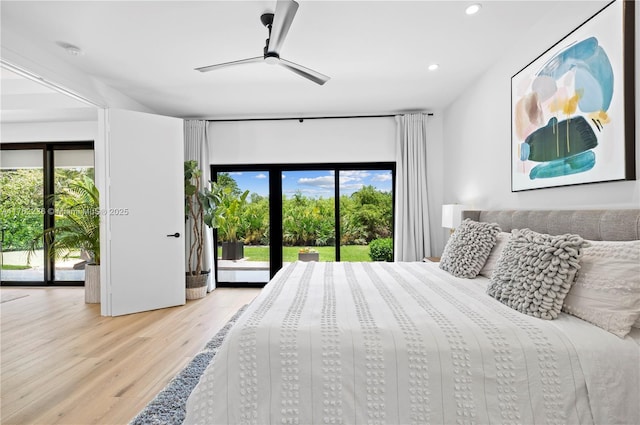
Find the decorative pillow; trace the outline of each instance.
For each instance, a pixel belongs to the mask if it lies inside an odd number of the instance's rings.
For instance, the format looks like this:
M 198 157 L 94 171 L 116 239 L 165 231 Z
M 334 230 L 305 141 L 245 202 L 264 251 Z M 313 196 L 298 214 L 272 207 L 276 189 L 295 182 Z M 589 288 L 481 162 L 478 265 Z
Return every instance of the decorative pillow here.
M 525 314 L 548 320 L 555 319 L 561 311 L 564 300 L 574 280 L 575 274 L 580 267 L 579 262 L 583 247 L 588 244 L 580 236 L 567 234 L 555 236 L 537 233 L 528 229 L 512 230 L 512 236 L 501 254 L 487 290 L 488 294 L 510 307 Z
M 450 237 L 446 245 L 439 264 L 440 268 L 457 277 L 466 278 L 472 278 L 476 277 L 482 268 L 486 261 L 488 256 L 496 242 L 496 236 L 500 231 L 499 225 L 495 223 L 477 222 L 466 218 Z
M 496 266 L 501 253 L 511 236 L 511 234 L 507 232 L 499 232 L 496 238 L 496 242 L 479 274 L 488 278 L 490 278 Z
M 564 301 L 563 311 L 578 317 L 623 338 L 630 332 L 632 326 L 640 317 L 640 241 L 590 241 L 591 246 L 584 249 L 581 261 L 581 268 L 576 276 L 575 282 Z

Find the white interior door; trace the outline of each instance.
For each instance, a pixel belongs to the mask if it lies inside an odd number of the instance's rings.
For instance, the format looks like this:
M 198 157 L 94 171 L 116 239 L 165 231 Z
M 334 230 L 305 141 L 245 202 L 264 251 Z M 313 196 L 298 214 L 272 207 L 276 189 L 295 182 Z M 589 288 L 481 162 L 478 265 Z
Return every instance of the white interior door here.
M 103 206 L 106 244 L 101 263 L 104 270 L 101 277 L 107 281 L 102 284 L 103 315 L 115 316 L 185 304 L 184 192 L 183 185 L 183 120 L 175 118 L 109 108 L 105 113 L 105 148 L 107 192 Z

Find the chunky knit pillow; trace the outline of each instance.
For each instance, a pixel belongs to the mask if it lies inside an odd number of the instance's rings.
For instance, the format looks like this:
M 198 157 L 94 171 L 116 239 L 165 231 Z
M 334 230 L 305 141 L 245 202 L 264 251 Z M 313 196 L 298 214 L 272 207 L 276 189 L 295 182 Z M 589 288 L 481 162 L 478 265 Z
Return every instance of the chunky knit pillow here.
M 496 237 L 500 230 L 498 224 L 494 223 L 477 222 L 466 218 L 450 237 L 446 245 L 439 264 L 440 268 L 457 277 L 466 278 L 475 278 L 483 267 L 492 249 L 496 242 Z
M 575 274 L 580 267 L 579 260 L 582 254 L 582 248 L 589 245 L 580 236 L 567 234 L 555 236 L 537 233 L 528 229 L 512 230 L 512 236 L 503 251 L 491 279 L 487 292 L 491 296 L 521 313 L 548 320 L 555 319 L 561 311 L 564 300 L 574 280 Z

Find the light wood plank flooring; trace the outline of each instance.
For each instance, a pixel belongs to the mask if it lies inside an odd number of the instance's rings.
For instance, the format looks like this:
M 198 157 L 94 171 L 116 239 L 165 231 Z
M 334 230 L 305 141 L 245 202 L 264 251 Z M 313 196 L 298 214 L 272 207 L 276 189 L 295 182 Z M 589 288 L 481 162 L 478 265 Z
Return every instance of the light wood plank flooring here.
M 218 288 L 203 299 L 190 301 L 184 306 L 118 317 L 101 317 L 98 304 L 85 304 L 83 288 L 5 288 L 0 288 L 1 361 L 0 365 L 1 387 L 0 423 L 4 425 L 21 424 L 127 424 L 191 359 L 239 308 L 253 300 L 260 290 L 251 288 Z

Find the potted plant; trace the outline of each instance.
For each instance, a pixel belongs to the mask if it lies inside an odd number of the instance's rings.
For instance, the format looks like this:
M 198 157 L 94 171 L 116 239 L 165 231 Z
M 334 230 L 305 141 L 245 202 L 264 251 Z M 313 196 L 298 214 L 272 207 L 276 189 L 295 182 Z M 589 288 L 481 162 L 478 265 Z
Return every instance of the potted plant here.
M 307 247 L 299 249 L 298 254 L 298 261 L 306 261 L 304 262 L 313 261 L 319 261 L 319 253 L 317 250 L 310 248 Z
M 196 160 L 189 160 L 184 163 L 185 220 L 191 219 L 191 226 L 192 242 L 189 248 L 186 276 L 186 299 L 197 299 L 206 296 L 207 282 L 210 270 L 202 271 L 205 239 L 204 229 L 206 223 L 210 228 L 215 226 L 211 219 L 215 214 L 217 199 L 217 194 L 207 190 L 202 192 L 200 180 L 202 173 Z
M 99 193 L 92 179 L 85 177 L 84 179 L 70 183 L 68 187 L 53 195 L 51 199 L 54 203 L 56 212 L 54 226 L 45 230 L 31 241 L 29 250 L 28 259 L 35 253 L 44 238 L 50 246 L 49 254 L 50 258 L 61 259 L 66 259 L 79 251 L 86 260 L 85 269 L 85 303 L 100 303 L 100 226 Z
M 211 186 L 210 197 L 216 205 L 216 212 L 204 221 L 218 229 L 218 235 L 222 242 L 222 253 L 221 258 L 224 260 L 237 260 L 244 257 L 243 250 L 244 245 L 242 241 L 238 240 L 237 232 L 241 225 L 241 212 L 247 202 L 247 197 L 249 194 L 249 189 L 240 194 L 235 193 L 231 187 L 221 185 L 216 182 L 212 182 Z

